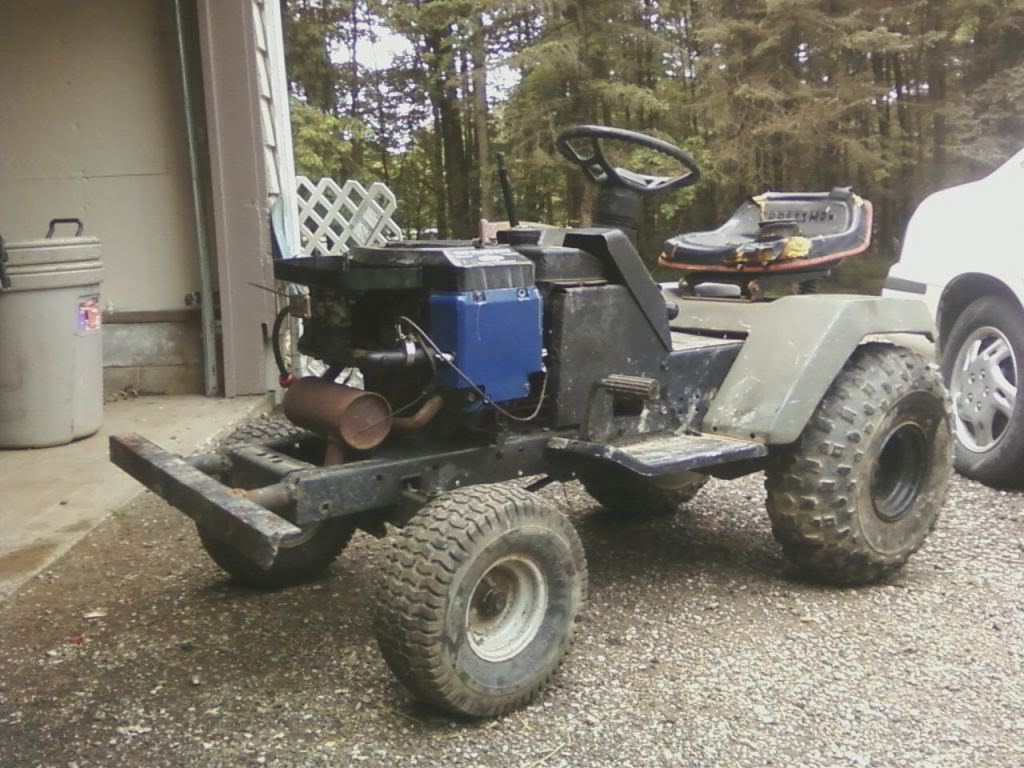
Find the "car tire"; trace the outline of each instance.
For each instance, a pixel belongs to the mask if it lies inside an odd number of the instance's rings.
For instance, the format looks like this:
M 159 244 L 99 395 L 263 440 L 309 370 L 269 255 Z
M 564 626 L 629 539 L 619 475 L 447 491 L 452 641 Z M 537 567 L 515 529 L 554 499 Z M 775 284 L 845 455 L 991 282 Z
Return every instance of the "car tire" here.
M 1019 304 L 1003 296 L 989 295 L 975 300 L 960 314 L 942 345 L 941 368 L 952 398 L 956 469 L 965 476 L 995 486 L 1021 486 L 1021 462 L 1024 458 L 1024 398 L 1016 398 L 1016 390 L 1024 369 L 1024 315 Z

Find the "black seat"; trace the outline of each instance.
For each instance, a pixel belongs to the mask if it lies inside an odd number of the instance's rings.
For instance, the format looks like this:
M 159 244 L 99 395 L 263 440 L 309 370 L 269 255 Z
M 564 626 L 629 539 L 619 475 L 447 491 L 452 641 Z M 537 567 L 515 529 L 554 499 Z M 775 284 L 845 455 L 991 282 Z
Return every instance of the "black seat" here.
M 727 222 L 716 230 L 681 234 L 666 241 L 660 265 L 690 271 L 794 271 L 826 269 L 848 257 L 863 252 L 870 244 L 872 213 L 871 204 L 856 195 L 848 188 L 841 188 L 825 193 L 765 193 L 744 203 Z

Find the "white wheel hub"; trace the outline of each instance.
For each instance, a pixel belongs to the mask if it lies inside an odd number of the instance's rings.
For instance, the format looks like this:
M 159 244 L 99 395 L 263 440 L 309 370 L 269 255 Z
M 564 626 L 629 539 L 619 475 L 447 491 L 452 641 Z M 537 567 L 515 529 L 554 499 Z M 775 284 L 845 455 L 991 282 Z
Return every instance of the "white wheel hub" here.
M 531 558 L 521 555 L 508 555 L 496 561 L 481 578 L 475 586 L 467 608 L 466 623 L 468 642 L 475 654 L 483 660 L 496 663 L 506 661 L 518 655 L 533 641 L 543 624 L 548 604 L 548 587 L 546 578 L 538 564 Z

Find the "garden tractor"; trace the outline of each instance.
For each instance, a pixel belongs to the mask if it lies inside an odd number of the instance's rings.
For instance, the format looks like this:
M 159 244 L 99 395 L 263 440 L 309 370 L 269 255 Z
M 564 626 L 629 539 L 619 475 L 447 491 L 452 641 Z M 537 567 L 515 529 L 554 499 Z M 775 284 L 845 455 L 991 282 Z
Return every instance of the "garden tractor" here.
M 354 248 L 349 254 L 276 259 L 275 277 L 309 289 L 289 302 L 273 327 L 276 349 L 289 315 L 302 320 L 301 354 L 324 363 L 322 375 L 295 378 L 282 366 L 284 428 L 249 434 L 212 453 L 180 458 L 131 433 L 110 438 L 111 460 L 194 520 L 204 549 L 237 582 L 280 588 L 324 573 L 358 529 L 390 538 L 379 566 L 375 626 L 381 652 L 394 673 L 418 698 L 460 716 L 497 716 L 533 700 L 564 661 L 587 598 L 587 565 L 580 539 L 564 512 L 535 492 L 551 482 L 577 480 L 605 508 L 626 517 L 670 513 L 698 493 L 709 477 L 729 479 L 764 471 L 768 516 L 784 555 L 809 578 L 841 585 L 865 584 L 886 578 L 904 566 L 935 526 L 952 470 L 948 395 L 933 365 L 879 334 L 935 335 L 929 312 L 919 301 L 816 294 L 767 299 L 773 285 L 804 282 L 864 246 L 870 235 L 870 205 L 850 192 L 758 196 L 720 230 L 672 238 L 661 262 L 685 270 L 682 282 L 662 285 L 654 280 L 635 247 L 644 197 L 693 185 L 701 173 L 687 151 L 647 135 L 597 125 L 563 130 L 555 146 L 597 186 L 593 226 L 563 229 L 518 225 L 507 175 L 502 179 L 512 225 L 494 241 L 420 241 Z M 611 141 L 678 163 L 671 176 L 619 168 L 603 149 Z

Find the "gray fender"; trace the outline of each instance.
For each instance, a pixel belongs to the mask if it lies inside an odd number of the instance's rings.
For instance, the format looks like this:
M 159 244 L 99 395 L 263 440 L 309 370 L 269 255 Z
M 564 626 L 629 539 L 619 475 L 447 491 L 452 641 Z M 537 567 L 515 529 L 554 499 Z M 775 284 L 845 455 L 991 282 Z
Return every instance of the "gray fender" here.
M 680 315 L 672 324 L 703 332 L 725 331 L 749 334 L 743 347 L 704 417 L 703 431 L 772 444 L 787 444 L 797 440 L 825 393 L 854 351 L 868 335 L 884 333 L 921 334 L 934 342 L 936 328 L 925 304 L 919 300 L 829 295 L 790 296 L 771 302 L 743 304 L 717 301 L 679 300 Z

